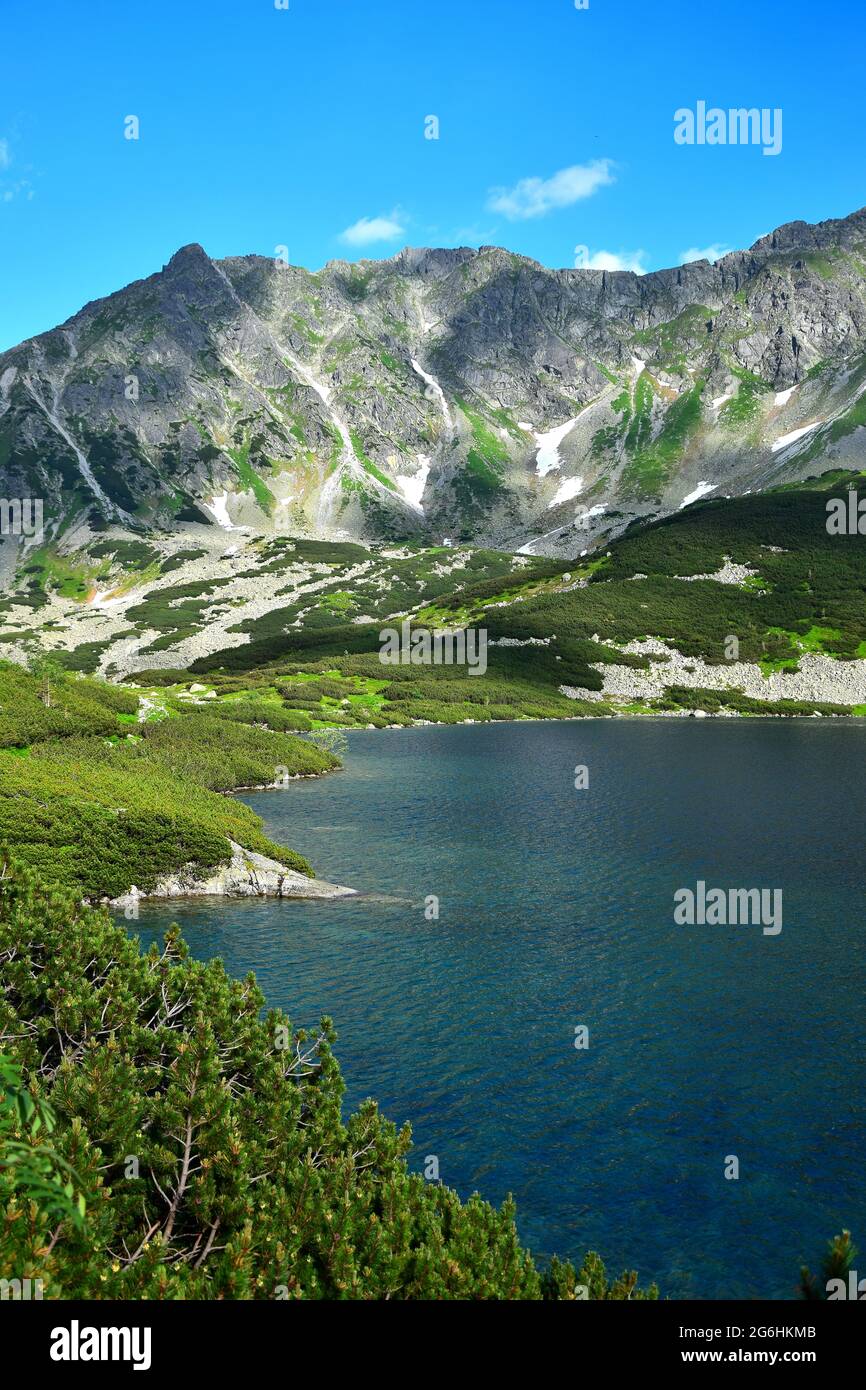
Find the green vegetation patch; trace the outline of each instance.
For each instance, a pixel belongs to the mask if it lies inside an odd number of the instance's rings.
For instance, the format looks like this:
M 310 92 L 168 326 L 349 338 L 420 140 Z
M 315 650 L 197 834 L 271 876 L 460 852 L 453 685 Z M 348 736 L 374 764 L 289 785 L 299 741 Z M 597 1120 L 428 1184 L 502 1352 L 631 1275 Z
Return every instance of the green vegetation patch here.
M 462 398 L 458 396 L 455 401 L 471 426 L 473 438 L 473 453 L 497 477 L 503 466 L 508 460 L 508 452 L 501 438 L 478 410 L 472 407 Z
M 704 382 L 700 380 L 691 388 L 680 393 L 668 407 L 657 435 L 653 439 L 651 416 L 654 391 L 647 374 L 643 372 L 636 386 L 634 411 L 626 436 L 626 447 L 632 458 L 623 478 L 642 496 L 657 496 L 684 455 L 686 448 L 701 427 Z
M 760 413 L 762 400 L 773 391 L 772 386 L 758 377 L 742 368 L 732 367 L 734 374 L 738 379 L 738 386 L 736 394 L 722 405 L 719 412 L 719 421 L 721 425 L 734 429 L 753 423 Z
M 866 537 L 846 537 L 844 543 L 826 533 L 826 492 L 794 489 L 724 501 L 706 502 L 644 528 L 635 528 L 613 546 L 606 565 L 592 576 L 587 588 L 559 594 L 551 593 L 486 614 L 490 634 L 587 638 L 598 632 L 619 643 L 652 635 L 673 642 L 682 653 L 722 663 L 727 635 L 737 635 L 742 661 L 794 661 L 798 654 L 787 634 L 820 642 L 820 649 L 840 659 L 852 658 L 866 637 L 866 595 L 861 584 L 866 554 Z M 727 558 L 761 571 L 767 592 L 703 579 L 686 582 L 678 578 L 716 572 Z M 648 576 L 639 583 L 630 582 L 637 573 Z
M 60 662 L 53 658 L 44 658 L 36 663 L 32 672 L 7 662 L 0 662 L 0 749 L 24 748 L 47 739 L 63 739 L 91 735 L 107 735 L 116 731 L 118 714 L 134 714 L 138 708 L 138 697 L 128 689 L 85 679 L 75 679 L 66 674 Z
M 396 487 L 392 479 L 380 469 L 366 454 L 359 432 L 355 429 L 350 429 L 350 435 L 354 451 L 359 461 L 367 472 L 385 487 L 392 491 L 396 491 Z
M 242 488 L 251 490 L 260 508 L 269 517 L 276 506 L 276 498 L 250 462 L 250 442 L 245 440 L 240 445 L 226 450 L 233 462 Z
M 706 305 L 690 305 L 673 319 L 649 329 L 637 332 L 634 336 L 635 344 L 652 349 L 653 357 L 668 371 L 685 373 L 689 354 L 708 342 L 708 326 L 714 315 Z
M 264 835 L 259 818 L 242 803 L 218 794 L 242 786 L 273 784 L 286 768 L 290 775 L 316 775 L 338 766 L 334 756 L 284 732 L 275 732 L 266 718 L 258 728 L 225 716 L 174 707 L 174 718 L 137 723 L 138 696 L 127 688 L 45 671 L 35 675 L 2 663 L 0 679 L 0 843 L 9 846 L 48 883 L 67 885 L 92 898 L 120 896 L 133 884 L 147 892 L 160 878 L 189 865 L 202 874 L 231 858 L 229 839 L 309 875 L 313 871 L 304 859 Z

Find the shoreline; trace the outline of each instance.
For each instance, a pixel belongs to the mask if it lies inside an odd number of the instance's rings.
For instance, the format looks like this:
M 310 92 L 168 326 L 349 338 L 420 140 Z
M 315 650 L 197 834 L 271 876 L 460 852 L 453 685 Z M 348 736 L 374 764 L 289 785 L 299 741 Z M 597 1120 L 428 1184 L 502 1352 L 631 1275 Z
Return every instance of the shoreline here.
M 309 877 L 230 840 L 232 859 L 216 867 L 208 878 L 197 875 L 183 866 L 173 874 L 164 875 L 152 890 L 143 893 L 135 884 L 117 898 L 99 900 L 102 906 L 136 914 L 139 902 L 188 901 L 205 898 L 266 898 L 306 901 L 330 901 L 360 896 L 358 890 L 315 877 Z M 614 712 L 609 714 L 587 714 L 545 718 L 445 721 L 420 720 L 408 725 L 367 726 L 350 728 L 334 725 L 347 735 L 436 728 L 457 728 L 593 722 L 606 722 L 623 719 L 648 722 L 676 719 L 714 720 L 735 723 L 758 720 L 790 721 L 841 720 L 853 723 L 865 717 L 853 715 L 724 713 L 681 711 Z M 220 793 L 231 798 L 242 794 L 280 791 L 293 781 L 317 779 L 342 769 L 335 768 L 321 773 L 295 774 L 283 781 L 227 789 Z
M 624 710 L 608 713 L 505 719 L 443 721 L 419 720 L 409 724 L 390 724 L 380 728 L 374 725 L 361 726 L 329 725 L 324 727 L 337 728 L 348 736 L 360 732 L 382 733 L 391 731 L 433 727 L 484 727 L 514 724 L 604 722 L 620 720 L 648 721 L 658 719 L 724 720 L 729 722 L 776 720 L 785 722 L 822 720 L 835 721 L 866 722 L 866 715 L 844 714 L 805 714 L 718 712 L 683 710 L 649 710 L 645 712 Z M 268 787 L 250 788 L 244 790 L 260 790 L 277 789 L 278 783 Z
M 310 877 L 281 863 L 229 840 L 232 852 L 231 859 L 213 867 L 208 876 L 204 876 L 189 865 L 182 866 L 173 873 L 162 876 L 152 890 L 143 893 L 134 883 L 125 893 L 114 899 L 102 899 L 102 904 L 112 909 L 122 911 L 133 920 L 137 918 L 138 904 L 143 901 L 160 901 L 205 898 L 262 898 L 311 900 L 331 900 L 357 896 L 357 890 L 316 877 Z

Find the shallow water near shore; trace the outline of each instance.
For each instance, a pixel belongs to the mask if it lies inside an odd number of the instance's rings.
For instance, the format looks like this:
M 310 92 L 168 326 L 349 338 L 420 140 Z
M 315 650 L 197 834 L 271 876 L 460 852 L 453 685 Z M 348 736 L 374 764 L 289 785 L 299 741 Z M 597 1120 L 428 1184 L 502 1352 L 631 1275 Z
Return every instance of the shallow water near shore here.
M 465 1196 L 475 1189 L 494 1202 L 514 1193 L 521 1236 L 539 1258 L 599 1250 L 613 1273 L 630 1266 L 669 1297 L 792 1297 L 801 1260 L 818 1267 L 828 1238 L 846 1226 L 866 1246 L 866 1006 L 863 825 L 866 820 L 866 724 L 845 721 L 589 721 L 352 732 L 343 772 L 242 798 L 264 817 L 269 834 L 308 856 L 322 877 L 362 890 L 363 897 L 326 902 L 193 900 L 143 904 L 137 930 L 146 943 L 178 920 L 196 957 L 220 956 L 235 976 L 254 970 L 268 999 L 302 1026 L 332 1015 L 350 1106 L 372 1094 L 388 1117 L 414 1126 L 413 1168 L 436 1154 L 442 1180 Z M 703 880 L 709 887 L 780 888 L 784 928 L 775 937 L 759 926 L 674 926 L 674 892 Z M 727 1156 L 739 1157 L 739 1181 L 724 1179 Z M 424 918 L 428 895 L 439 897 L 439 920 Z M 588 767 L 589 788 L 574 789 L 577 765 Z M 578 1025 L 589 1028 L 588 1050 L 573 1046 Z

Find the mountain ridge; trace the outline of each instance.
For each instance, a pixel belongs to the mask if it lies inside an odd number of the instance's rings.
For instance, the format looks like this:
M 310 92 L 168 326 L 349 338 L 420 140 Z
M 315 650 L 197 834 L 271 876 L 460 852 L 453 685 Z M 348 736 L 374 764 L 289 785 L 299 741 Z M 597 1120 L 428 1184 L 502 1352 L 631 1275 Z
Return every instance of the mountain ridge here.
M 180 247 L 160 271 L 87 304 L 62 324 L 0 354 L 0 485 L 7 496 L 44 496 L 49 543 L 75 549 L 113 525 L 132 535 L 176 533 L 203 526 L 376 542 L 452 540 L 568 556 L 604 543 L 636 520 L 670 513 L 697 495 L 734 495 L 808 475 L 817 460 L 842 467 L 860 451 L 866 359 L 866 208 L 844 218 L 786 223 L 741 252 L 648 273 L 547 267 L 500 247 L 404 248 L 386 260 L 330 261 L 316 273 L 256 254 L 211 260 L 199 242 Z M 33 548 L 27 537 L 11 556 L 8 537 L 0 571 L 8 577 Z
M 353 261 L 339 257 L 333 258 L 324 263 L 318 272 L 309 272 L 307 267 L 299 266 L 292 267 L 314 275 L 332 268 L 350 269 L 354 266 L 383 266 L 411 257 L 424 257 L 430 254 L 454 254 L 470 258 L 493 251 L 519 255 L 519 259 L 543 271 L 591 276 L 620 276 L 638 280 L 650 280 L 656 276 L 668 275 L 694 265 L 715 265 L 765 249 L 781 249 L 785 244 L 804 245 L 803 237 L 812 236 L 816 246 L 823 244 L 815 234 L 855 222 L 861 222 L 866 236 L 866 205 L 843 217 L 825 219 L 817 223 L 810 223 L 802 219 L 794 219 L 759 237 L 749 247 L 730 251 L 715 261 L 702 259 L 639 274 L 629 270 L 615 271 L 563 266 L 549 266 L 531 257 L 508 252 L 506 248 L 494 243 L 486 243 L 478 246 L 438 247 L 406 245 L 389 257 L 363 258 Z M 0 352 L 0 358 L 38 339 L 69 325 L 88 310 L 154 278 L 188 253 L 199 253 L 213 263 L 238 260 L 272 263 L 274 258 L 255 253 L 212 258 L 201 243 L 194 241 L 181 245 L 160 270 L 132 281 L 120 289 L 86 302 L 70 316 L 52 328 L 30 335 Z M 796 234 L 798 240 L 788 242 Z

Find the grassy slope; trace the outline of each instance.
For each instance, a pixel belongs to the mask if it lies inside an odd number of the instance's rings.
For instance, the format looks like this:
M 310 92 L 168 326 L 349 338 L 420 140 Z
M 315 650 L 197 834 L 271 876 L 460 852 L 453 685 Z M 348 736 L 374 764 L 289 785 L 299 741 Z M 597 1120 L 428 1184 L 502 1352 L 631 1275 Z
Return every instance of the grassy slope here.
M 167 716 L 137 723 L 138 695 L 130 690 L 63 675 L 51 678 L 51 707 L 46 707 L 47 681 L 5 664 L 0 665 L 0 841 L 39 873 L 44 882 L 78 887 L 87 897 L 118 896 L 134 883 L 145 892 L 161 877 L 191 863 L 202 872 L 230 859 L 229 838 L 311 876 L 313 871 L 304 859 L 264 835 L 259 817 L 241 803 L 220 794 L 238 786 L 272 783 L 281 767 L 293 774 L 316 774 L 337 766 L 335 757 L 286 733 L 215 718 L 200 710 L 185 710 L 179 701 Z
M 256 702 L 261 722 L 296 720 L 301 728 L 325 723 L 349 727 L 413 722 L 568 717 L 612 712 L 606 704 L 572 702 L 558 692 L 563 683 L 598 690 L 602 679 L 591 663 L 648 664 L 609 645 L 649 636 L 665 639 L 685 654 L 722 664 L 729 635 L 738 637 L 740 660 L 760 663 L 764 671 L 794 670 L 803 651 L 820 651 L 841 661 L 866 653 L 866 538 L 827 535 L 826 498 L 839 495 L 853 475 L 834 474 L 823 480 L 741 499 L 705 503 L 625 536 L 606 555 L 571 567 L 551 561 L 494 575 L 462 573 L 463 587 L 413 608 L 418 624 L 484 627 L 492 640 L 536 641 L 529 647 L 490 647 L 487 675 L 471 677 L 458 667 L 383 667 L 378 660 L 380 623 L 341 624 L 339 614 L 292 631 L 257 632 L 249 645 L 216 653 L 193 664 L 192 672 L 212 683 L 223 718 Z M 847 713 L 847 707 L 788 701 L 764 704 L 732 692 L 695 692 L 673 687 L 663 701 L 631 709 L 691 707 L 777 713 Z M 727 557 L 758 572 L 741 585 L 687 577 L 717 572 Z M 190 678 L 182 671 L 150 673 L 175 696 Z

